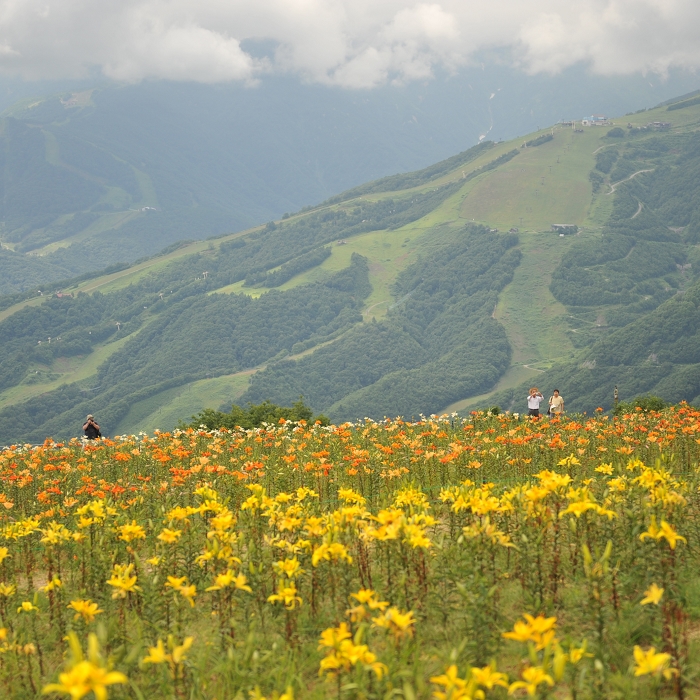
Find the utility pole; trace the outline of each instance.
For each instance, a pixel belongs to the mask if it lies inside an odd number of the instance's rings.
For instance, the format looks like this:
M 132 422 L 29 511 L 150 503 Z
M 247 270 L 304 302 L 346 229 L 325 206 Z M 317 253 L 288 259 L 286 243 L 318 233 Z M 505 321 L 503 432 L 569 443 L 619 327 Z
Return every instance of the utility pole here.
M 619 402 L 619 394 L 617 385 L 615 385 L 614 390 L 614 407 L 616 410 Z

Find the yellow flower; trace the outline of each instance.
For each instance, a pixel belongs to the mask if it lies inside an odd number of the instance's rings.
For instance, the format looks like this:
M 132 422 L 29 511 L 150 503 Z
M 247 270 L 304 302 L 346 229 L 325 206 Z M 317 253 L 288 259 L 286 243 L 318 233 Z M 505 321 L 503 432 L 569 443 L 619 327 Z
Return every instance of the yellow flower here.
M 169 520 L 185 521 L 193 512 L 197 512 L 197 508 L 192 511 L 186 507 L 177 506 L 169 511 L 167 514 L 168 521 Z
M 569 650 L 568 659 L 571 663 L 575 665 L 585 657 L 592 657 L 592 655 L 586 651 L 587 647 L 587 643 L 585 640 L 581 647 L 577 647 L 571 646 Z
M 6 557 L 7 558 L 9 555 L 9 551 L 7 547 L 0 547 L 0 563 L 2 563 Z
M 223 574 L 219 574 L 215 579 L 214 584 L 206 589 L 206 591 L 214 591 L 221 590 L 232 585 L 237 589 L 246 591 L 252 593 L 252 589 L 247 584 L 247 578 L 242 574 L 234 575 L 233 571 L 229 569 Z
M 369 589 L 361 589 L 356 593 L 352 593 L 351 597 L 358 601 L 361 604 L 369 604 L 371 607 L 376 598 L 376 591 Z M 384 607 L 380 608 L 383 609 L 388 606 L 388 603 L 381 603 Z
M 184 585 L 186 585 L 187 580 L 187 576 L 179 577 L 168 576 L 167 581 L 164 585 L 173 589 L 176 591 L 180 591 Z
M 270 603 L 280 602 L 284 604 L 287 609 L 291 610 L 295 609 L 297 601 L 301 605 L 303 600 L 298 596 L 296 587 L 293 581 L 286 585 L 282 579 L 279 583 L 277 594 L 270 595 L 266 601 Z
M 183 531 L 166 528 L 164 528 L 157 538 L 158 539 L 167 544 L 171 544 L 177 542 L 181 535 Z
M 234 585 L 236 589 L 252 593 L 252 589 L 247 584 L 247 577 L 244 575 L 239 573 L 234 580 Z
M 182 596 L 187 600 L 191 607 L 195 607 L 194 598 L 196 595 L 196 586 L 193 584 L 187 586 L 183 586 L 179 591 Z
M 295 557 L 291 559 L 287 559 L 273 563 L 273 567 L 281 574 L 285 574 L 289 578 L 296 578 L 304 572 L 297 558 Z
M 367 669 L 373 671 L 379 680 L 388 671 L 387 667 L 376 660 L 376 655 L 370 651 L 367 645 L 356 644 L 351 640 L 351 636 L 346 623 L 342 622 L 337 628 L 329 628 L 323 631 L 319 643 L 319 650 L 328 649 L 327 654 L 320 664 L 319 675 L 326 673 L 330 676 L 338 676 L 342 673 L 348 671 L 359 663 Z
M 210 524 L 213 531 L 225 531 L 231 528 L 235 523 L 235 516 L 229 511 L 225 511 L 216 516 L 211 519 Z
M 153 566 L 158 566 L 162 558 L 158 556 L 154 556 L 146 560 L 149 565 Z
M 83 529 L 89 527 L 96 522 L 96 519 L 90 517 L 80 516 L 78 523 L 78 528 Z
M 648 530 L 640 535 L 640 540 L 643 541 L 646 539 L 654 539 L 658 541 L 665 538 L 672 550 L 675 549 L 678 540 L 687 543 L 687 539 L 677 533 L 669 523 L 662 519 L 660 527 L 656 521 L 656 517 L 652 516 Z
M 156 664 L 165 663 L 169 658 L 164 645 L 163 641 L 159 639 L 155 647 L 149 647 L 149 653 L 142 661 L 142 663 L 149 664 L 147 663 Z
M 137 524 L 135 520 L 130 524 L 126 524 L 117 528 L 120 534 L 119 538 L 127 543 L 137 539 L 143 539 L 146 537 L 146 533 L 143 527 Z
M 507 674 L 496 672 L 495 666 L 492 665 L 481 668 L 471 668 L 471 676 L 477 684 L 490 690 L 497 686 L 508 688 L 507 678 L 508 680 Z
M 382 627 L 388 630 L 398 639 L 405 636 L 413 636 L 415 622 L 412 611 L 403 613 L 396 607 L 390 608 L 381 616 L 372 619 L 375 627 Z
M 685 537 L 678 535 L 671 525 L 669 525 L 666 521 L 662 520 L 661 525 L 661 537 L 667 540 L 671 549 L 675 549 L 677 541 L 681 541 L 687 544 L 687 541 Z
M 337 648 L 341 642 L 346 639 L 350 639 L 352 635 L 350 634 L 347 623 L 343 622 L 337 627 L 328 628 L 322 632 L 319 644 L 319 650 L 326 648 Z
M 191 636 L 184 639 L 182 645 L 177 645 L 174 638 L 171 634 L 168 638 L 168 648 L 171 653 L 167 653 L 163 641 L 159 639 L 155 647 L 149 647 L 149 654 L 141 660 L 143 664 L 155 664 L 168 663 L 173 671 L 179 665 L 185 660 L 188 651 L 192 645 L 194 638 Z
M 560 518 L 567 514 L 574 514 L 578 519 L 584 513 L 590 510 L 597 510 L 598 506 L 595 502 L 588 500 L 579 501 L 570 503 L 566 509 L 560 513 Z
M 361 589 L 356 593 L 351 594 L 351 598 L 353 598 L 360 604 L 346 611 L 350 617 L 351 621 L 355 623 L 360 622 L 369 616 L 369 613 L 365 607 L 365 605 L 371 610 L 378 610 L 382 612 L 390 605 L 387 601 L 380 601 L 377 597 L 376 592 L 370 589 Z
M 126 598 L 127 594 L 141 590 L 136 584 L 137 580 L 137 576 L 132 574 L 134 568 L 133 564 L 124 565 L 114 564 L 113 571 L 111 578 L 106 583 L 116 589 L 112 594 L 112 599 L 122 598 Z
M 508 695 L 514 694 L 519 689 L 525 689 L 530 697 L 536 697 L 538 686 L 545 683 L 551 687 L 554 685 L 554 681 L 550 675 L 546 673 L 542 667 L 529 667 L 523 670 L 521 674 L 523 681 L 516 681 L 509 686 Z
M 467 681 L 459 677 L 457 666 L 453 664 L 446 669 L 444 674 L 430 678 L 431 683 L 444 687 L 446 691 L 435 691 L 433 697 L 437 700 L 468 700 L 471 694 L 467 688 Z
M 409 545 L 415 548 L 427 549 L 431 547 L 432 543 L 425 533 L 425 530 L 419 526 L 414 524 L 409 524 L 404 527 L 405 539 Z
M 653 582 L 650 587 L 645 591 L 645 598 L 642 599 L 640 603 L 642 605 L 653 604 L 658 605 L 662 597 L 664 592 L 664 588 L 660 588 Z
M 213 585 L 208 587 L 205 589 L 207 592 L 212 591 L 217 591 L 230 586 L 233 582 L 234 578 L 234 574 L 232 570 L 229 569 L 224 573 L 216 576 Z
M 59 674 L 59 682 L 46 685 L 42 690 L 42 694 L 59 693 L 69 695 L 72 700 L 78 700 L 92 692 L 97 700 L 107 700 L 107 687 L 111 685 L 128 683 L 127 678 L 123 673 L 112 671 L 105 667 L 99 652 L 99 645 L 95 634 L 90 634 L 88 638 L 88 658 L 84 659 L 81 647 L 74 632 L 69 632 L 68 639 L 72 654 L 67 671 Z
M 14 595 L 16 591 L 16 584 L 10 584 L 0 583 L 0 595 L 4 597 L 10 597 Z
M 54 576 L 51 581 L 47 582 L 45 586 L 41 587 L 40 590 L 47 593 L 56 589 L 57 588 L 61 588 L 63 584 L 60 579 L 56 576 Z
M 655 648 L 651 647 L 646 652 L 638 646 L 634 646 L 634 653 L 635 664 L 634 673 L 635 676 L 647 675 L 662 676 L 668 680 L 677 673 L 676 669 L 669 668 L 669 663 L 672 657 L 667 653 L 657 653 Z
M 315 568 L 322 560 L 331 561 L 345 561 L 349 564 L 352 564 L 353 560 L 349 554 L 346 547 L 340 543 L 323 543 L 314 550 L 312 557 L 312 564 Z
M 88 600 L 78 599 L 71 602 L 67 607 L 72 609 L 77 612 L 74 616 L 75 621 L 82 616 L 85 622 L 92 622 L 97 614 L 104 612 L 103 610 L 99 609 L 98 604 Z
M 169 587 L 178 592 L 187 600 L 191 607 L 194 607 L 194 598 L 196 595 L 196 586 L 193 584 L 189 584 L 186 576 L 181 577 L 179 578 L 168 576 L 165 586 Z
M 174 647 L 172 653 L 172 660 L 174 664 L 178 665 L 182 663 L 186 657 L 188 651 L 192 645 L 194 638 L 190 636 L 185 638 L 182 644 Z
M 17 609 L 17 613 L 26 612 L 38 612 L 39 609 L 30 602 L 25 600 Z
M 537 650 L 542 650 L 551 644 L 555 639 L 555 635 L 556 617 L 545 618 L 544 615 L 540 615 L 536 618 L 529 614 L 525 614 L 525 622 L 519 621 L 515 623 L 514 628 L 512 632 L 507 632 L 502 635 L 505 638 L 521 642 L 527 642 L 531 641 L 535 643 Z

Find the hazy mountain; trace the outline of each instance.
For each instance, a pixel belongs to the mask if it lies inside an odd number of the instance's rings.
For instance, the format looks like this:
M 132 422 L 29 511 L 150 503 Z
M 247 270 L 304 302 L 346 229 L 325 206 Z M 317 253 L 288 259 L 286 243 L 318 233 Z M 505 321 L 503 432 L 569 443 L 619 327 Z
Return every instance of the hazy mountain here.
M 318 202 L 352 186 L 385 175 L 420 168 L 472 145 L 482 137 L 506 139 L 563 118 L 579 118 L 590 113 L 620 113 L 648 106 L 697 86 L 695 77 L 679 73 L 662 82 L 639 77 L 605 78 L 589 75 L 580 67 L 554 77 L 528 76 L 493 62 L 427 82 L 362 91 L 350 91 L 303 84 L 292 78 L 265 78 L 257 87 L 212 86 L 155 81 L 132 85 L 55 85 L 61 90 L 52 97 L 28 97 L 7 108 L 1 131 L 3 169 L 1 209 L 0 294 L 151 255 L 180 239 L 201 239 L 261 223 Z M 0 105 L 27 93 L 27 84 L 6 82 L 0 89 Z

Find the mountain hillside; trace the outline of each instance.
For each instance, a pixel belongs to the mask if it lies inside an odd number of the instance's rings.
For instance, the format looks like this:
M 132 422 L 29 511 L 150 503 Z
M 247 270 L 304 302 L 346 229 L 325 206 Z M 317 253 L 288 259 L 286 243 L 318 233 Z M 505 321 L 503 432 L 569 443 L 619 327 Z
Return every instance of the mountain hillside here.
M 236 401 L 294 401 L 302 394 L 312 407 L 336 420 L 461 410 L 497 402 L 518 409 L 524 387 L 535 381 L 547 391 L 558 383 L 570 409 L 609 408 L 615 383 L 624 395 L 651 390 L 678 401 L 699 395 L 694 337 L 698 320 L 700 254 L 700 104 L 691 97 L 619 119 L 603 126 L 557 125 L 507 143 L 486 142 L 423 171 L 385 178 L 336 196 L 319 206 L 243 232 L 181 246 L 135 265 L 65 285 L 60 296 L 29 291 L 25 296 L 0 298 L 0 443 L 75 434 L 86 412 L 97 413 L 108 434 L 166 428 L 206 406 L 214 408 Z
M 2 165 L 0 184 L 0 294 L 10 294 L 39 286 L 56 289 L 58 281 L 151 256 L 181 240 L 197 240 L 240 230 L 276 218 L 383 175 L 417 169 L 488 137 L 497 140 L 591 109 L 629 109 L 684 90 L 694 77 L 683 74 L 671 75 L 665 83 L 631 77 L 601 78 L 575 68 L 547 81 L 493 64 L 431 81 L 362 92 L 299 84 L 295 79 L 269 76 L 256 87 L 229 85 L 210 86 L 150 80 L 139 85 L 77 84 L 73 90 L 57 84 L 53 95 L 28 98 L 7 106 L 8 94 L 26 94 L 28 89 L 0 78 L 0 158 Z

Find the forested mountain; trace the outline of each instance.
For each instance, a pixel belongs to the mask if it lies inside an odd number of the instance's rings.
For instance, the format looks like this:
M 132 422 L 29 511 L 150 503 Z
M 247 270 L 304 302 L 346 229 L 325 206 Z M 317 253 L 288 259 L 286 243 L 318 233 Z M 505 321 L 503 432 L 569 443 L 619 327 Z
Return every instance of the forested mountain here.
M 302 395 L 315 406 L 322 406 L 332 419 L 341 420 L 351 416 L 431 413 L 464 396 L 478 393 L 491 387 L 507 368 L 511 352 L 503 327 L 490 317 L 499 293 L 510 281 L 520 258 L 517 235 L 492 236 L 486 228 L 469 225 L 444 241 L 444 246 L 400 273 L 393 289 L 395 298 L 403 301 L 390 310 L 384 323 L 369 323 L 354 327 L 342 339 L 296 362 L 281 361 L 254 375 L 250 387 L 240 400 L 256 402 L 267 398 L 287 404 Z
M 0 295 L 40 286 L 55 289 L 60 280 L 153 255 L 177 241 L 203 239 L 257 225 L 318 202 L 371 179 L 424 166 L 469 147 L 487 135 L 492 139 L 508 138 L 563 117 L 581 116 L 589 109 L 626 111 L 683 91 L 694 78 L 685 74 L 671 75 L 665 83 L 635 78 L 601 78 L 575 68 L 547 81 L 490 63 L 489 67 L 475 67 L 427 82 L 359 92 L 302 84 L 293 78 L 268 77 L 257 86 L 211 86 L 150 80 L 139 85 L 56 85 L 54 95 L 15 100 L 27 94 L 28 87 L 0 77 L 0 108 L 7 108 L 0 120 L 0 210 Z M 394 189 L 391 183 L 382 183 L 383 190 Z
M 75 435 L 86 412 L 97 413 L 106 434 L 156 428 L 167 429 L 201 409 L 268 400 L 287 405 L 300 399 L 335 420 L 466 410 L 495 403 L 518 411 L 528 384 L 536 383 L 546 392 L 558 386 L 572 411 L 610 407 L 615 384 L 625 399 L 650 390 L 674 401 L 700 397 L 700 173 L 700 106 L 695 95 L 599 126 L 557 125 L 510 142 L 485 142 L 421 171 L 381 179 L 334 196 L 318 206 L 248 230 L 188 244 L 139 263 L 65 283 L 60 295 L 29 290 L 23 295 L 0 297 L 0 443 Z M 133 185 L 117 159 L 103 163 L 103 177 L 122 178 L 122 193 Z M 15 227 L 16 245 L 32 246 L 39 233 Z M 49 180 L 56 174 L 38 160 L 25 165 Z M 31 144 L 36 128 L 7 122 Z M 20 201 L 4 205 L 6 223 L 22 208 Z M 59 211 L 63 202 L 46 199 L 47 211 Z
M 614 385 L 625 398 L 651 392 L 673 402 L 700 400 L 700 281 L 700 145 L 700 133 L 693 131 L 681 134 L 657 134 L 638 141 L 632 128 L 628 137 L 600 152 L 592 176 L 594 182 L 608 172 L 607 181 L 620 182 L 639 172 L 616 191 L 612 212 L 600 235 L 579 242 L 571 247 L 554 273 L 550 291 L 576 315 L 569 320 L 588 319 L 589 325 L 572 336 L 578 346 L 587 348 L 572 361 L 553 368 L 536 380 L 549 386 L 558 385 L 572 410 L 590 410 L 597 406 L 610 407 Z M 513 407 L 525 387 L 521 385 L 516 392 L 505 392 L 499 399 Z M 671 111 L 698 103 L 694 99 L 672 105 Z

